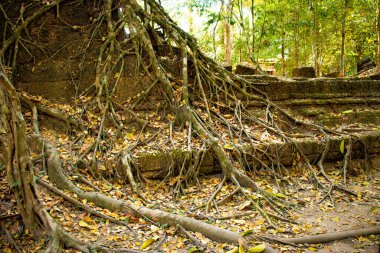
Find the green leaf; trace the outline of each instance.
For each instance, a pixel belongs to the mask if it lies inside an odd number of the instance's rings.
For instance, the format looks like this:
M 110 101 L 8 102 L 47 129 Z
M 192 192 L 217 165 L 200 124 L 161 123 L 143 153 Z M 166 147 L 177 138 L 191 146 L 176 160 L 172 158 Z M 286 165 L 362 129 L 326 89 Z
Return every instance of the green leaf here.
M 379 207 L 375 206 L 373 206 L 370 208 L 370 212 L 372 213 L 376 213 L 380 211 Z
M 198 251 L 198 248 L 195 246 L 191 248 L 188 250 L 188 253 L 192 253 Z
M 249 249 L 248 251 L 251 253 L 258 253 L 262 252 L 266 249 L 266 245 L 265 244 L 261 244 L 259 245 L 258 245 L 254 247 Z
M 235 147 L 231 144 L 226 144 L 222 147 L 229 150 L 233 150 L 234 148 Z
M 343 139 L 340 144 L 340 151 L 343 155 L 344 154 L 344 150 L 345 146 L 344 141 Z
M 342 114 L 349 114 L 353 113 L 353 110 L 345 110 L 347 111 L 343 111 Z
M 278 193 L 274 195 L 277 197 L 282 198 L 286 198 L 286 195 L 285 195 L 281 193 Z
M 253 229 L 250 229 L 245 231 L 240 235 L 245 236 L 249 234 L 253 233 Z

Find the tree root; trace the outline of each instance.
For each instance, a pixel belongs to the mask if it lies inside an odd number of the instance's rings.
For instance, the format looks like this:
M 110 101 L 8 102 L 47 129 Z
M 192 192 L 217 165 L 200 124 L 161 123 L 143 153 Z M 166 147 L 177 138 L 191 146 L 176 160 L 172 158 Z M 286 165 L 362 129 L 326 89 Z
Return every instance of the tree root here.
M 133 214 L 162 224 L 166 223 L 171 226 L 175 226 L 178 224 L 187 230 L 201 233 L 205 236 L 215 241 L 238 244 L 242 241 L 245 246 L 247 242 L 240 234 L 224 229 L 199 221 L 195 219 L 170 213 L 156 209 L 147 208 L 143 206 L 139 207 L 124 201 L 112 198 L 97 192 L 86 192 L 79 188 L 68 179 L 64 174 L 62 170 L 63 166 L 58 154 L 50 144 L 46 143 L 45 145 L 45 149 L 47 160 L 47 168 L 49 179 L 59 187 L 74 193 L 79 197 L 85 199 L 111 211 L 121 210 L 129 212 Z
M 65 122 L 69 125 L 72 125 L 82 130 L 83 130 L 83 127 L 81 123 L 75 119 L 61 111 L 57 109 L 52 108 L 39 104 L 34 103 L 30 100 L 24 96 L 20 95 L 19 97 L 21 101 L 28 105 L 31 108 L 35 107 L 41 112 L 51 117 L 61 120 Z
M 380 226 L 374 226 L 374 227 L 345 231 L 329 233 L 309 236 L 294 238 L 280 238 L 279 240 L 283 241 L 287 243 L 298 244 L 314 244 L 331 242 L 333 241 L 340 240 L 353 237 L 366 236 L 380 234 Z
M 37 179 L 36 182 L 42 186 L 57 194 L 66 200 L 70 202 L 76 206 L 80 207 L 87 212 L 101 218 L 108 220 L 113 223 L 123 226 L 125 226 L 132 232 L 137 236 L 137 233 L 125 222 L 121 221 L 109 216 L 102 213 L 96 210 L 85 204 L 84 204 L 77 200 L 67 195 L 58 189 L 52 186 L 40 179 Z

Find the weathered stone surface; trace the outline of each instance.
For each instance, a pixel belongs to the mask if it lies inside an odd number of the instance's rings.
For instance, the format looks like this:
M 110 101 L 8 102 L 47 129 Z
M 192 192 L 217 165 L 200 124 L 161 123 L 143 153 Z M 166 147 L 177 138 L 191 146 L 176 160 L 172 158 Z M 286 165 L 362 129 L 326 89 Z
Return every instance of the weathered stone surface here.
M 256 68 L 248 65 L 246 64 L 239 63 L 236 67 L 235 74 L 242 75 L 254 75 L 258 74 L 258 72 Z
M 371 80 L 380 80 L 380 72 L 377 73 L 372 75 L 370 77 Z
M 316 76 L 316 73 L 314 68 L 312 67 L 297 67 L 299 68 L 294 68 L 292 71 L 292 76 L 295 77 L 313 78 L 317 77 Z
M 376 67 L 375 63 L 370 59 L 372 58 L 367 57 L 361 60 L 357 63 L 357 71 L 358 73 L 362 71 L 370 69 Z
M 224 64 L 223 67 L 228 71 L 232 72 L 233 70 L 233 69 L 232 65 Z
M 157 179 L 163 178 L 167 175 L 170 166 L 176 175 L 184 160 L 184 156 L 187 151 L 176 150 L 168 153 L 160 152 L 153 154 L 142 154 L 135 160 L 140 170 L 146 178 Z M 249 156 L 246 156 L 251 167 L 258 169 L 263 168 L 262 164 L 271 165 L 271 161 L 268 160 L 267 156 L 261 155 L 254 149 L 265 150 L 272 157 L 276 157 L 278 153 L 279 162 L 284 166 L 292 166 L 294 161 L 298 159 L 293 146 L 289 143 L 272 143 L 268 144 L 261 144 L 257 146 L 247 148 L 247 154 L 254 154 L 256 158 L 261 160 L 261 163 Z M 380 132 L 374 131 L 372 132 L 365 132 L 362 134 L 358 134 L 360 141 L 353 142 L 351 158 L 357 160 L 364 159 L 365 155 L 364 149 L 366 148 L 368 157 L 375 158 L 379 156 L 380 150 Z M 317 159 L 325 148 L 325 142 L 314 139 L 297 140 L 298 145 L 306 156 L 311 160 Z M 345 140 L 348 144 L 348 136 L 331 138 L 330 150 L 327 155 L 326 162 L 342 161 L 344 157 L 340 150 L 341 141 Z M 200 168 L 200 174 L 206 174 L 220 172 L 219 165 L 215 162 L 211 153 L 207 151 L 206 156 Z
M 323 75 L 323 77 L 334 78 L 343 77 L 343 73 L 339 71 L 335 71 L 337 72 L 333 72 Z

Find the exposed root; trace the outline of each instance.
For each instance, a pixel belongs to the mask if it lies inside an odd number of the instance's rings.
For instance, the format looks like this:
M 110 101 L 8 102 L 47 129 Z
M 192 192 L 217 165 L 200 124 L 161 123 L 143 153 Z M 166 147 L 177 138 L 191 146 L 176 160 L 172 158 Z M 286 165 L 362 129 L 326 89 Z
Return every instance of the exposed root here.
M 28 105 L 31 109 L 34 107 L 44 114 L 45 114 L 51 117 L 61 120 L 65 122 L 69 125 L 72 125 L 83 130 L 83 128 L 82 124 L 75 119 L 57 109 L 52 108 L 36 103 L 32 103 L 34 102 L 24 96 L 20 95 L 19 97 L 21 101 Z
M 70 202 L 76 206 L 80 207 L 87 212 L 101 218 L 108 220 L 113 223 L 120 225 L 125 226 L 132 232 L 137 236 L 137 233 L 126 223 L 104 214 L 87 205 L 82 203 L 79 201 L 67 195 L 58 189 L 52 186 L 40 179 L 36 179 L 37 183 L 53 192 L 57 194 L 66 200 Z
M 332 195 L 333 190 L 336 189 L 340 190 L 344 192 L 352 195 L 357 196 L 357 194 L 351 191 L 346 188 L 345 177 L 347 175 L 344 175 L 344 187 L 335 184 L 332 180 L 326 173 L 324 169 L 323 163 L 325 159 L 327 154 L 330 150 L 330 142 L 331 144 L 330 137 L 322 130 L 321 130 L 324 135 L 325 135 L 325 139 L 326 145 L 318 162 L 317 165 L 319 169 L 319 173 L 328 181 L 329 185 L 329 187 L 326 194 L 318 203 L 320 203 L 324 201 L 327 197 L 329 197 L 332 204 L 334 205 L 334 199 Z M 345 159 L 348 158 L 346 154 Z M 350 142 L 350 148 L 351 146 L 351 140 Z M 347 153 L 349 153 L 348 150 Z
M 329 233 L 317 235 L 308 236 L 295 238 L 283 238 L 279 239 L 287 243 L 298 244 L 314 244 L 325 243 L 348 238 L 355 237 L 363 236 L 374 235 L 380 234 L 380 226 L 375 226 L 373 227 L 353 230 L 338 232 Z

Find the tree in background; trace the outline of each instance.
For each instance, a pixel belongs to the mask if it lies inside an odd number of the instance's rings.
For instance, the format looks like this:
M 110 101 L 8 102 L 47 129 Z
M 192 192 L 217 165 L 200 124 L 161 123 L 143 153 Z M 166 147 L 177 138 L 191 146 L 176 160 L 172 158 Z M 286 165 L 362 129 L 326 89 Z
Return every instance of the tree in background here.
M 296 4 L 290 0 L 257 1 L 249 0 L 222 1 L 199 0 L 190 2 L 194 6 L 202 10 L 199 15 L 204 18 L 208 16 L 207 23 L 201 28 L 204 32 L 196 32 L 200 44 L 205 51 L 212 54 L 216 59 L 223 61 L 229 58 L 228 54 L 230 45 L 225 38 L 232 38 L 232 62 L 246 61 L 252 63 L 269 59 L 278 59 L 277 69 L 279 73 L 290 73 L 293 67 L 304 65 L 314 66 L 318 75 L 336 71 L 344 72 L 350 75 L 356 73 L 356 65 L 359 60 L 369 56 L 374 60 L 378 58 L 378 38 L 379 34 L 378 23 L 378 1 L 374 0 L 297 0 Z M 221 10 L 226 9 L 232 3 L 233 7 L 231 15 Z M 209 50 L 211 40 L 215 43 L 214 50 Z

